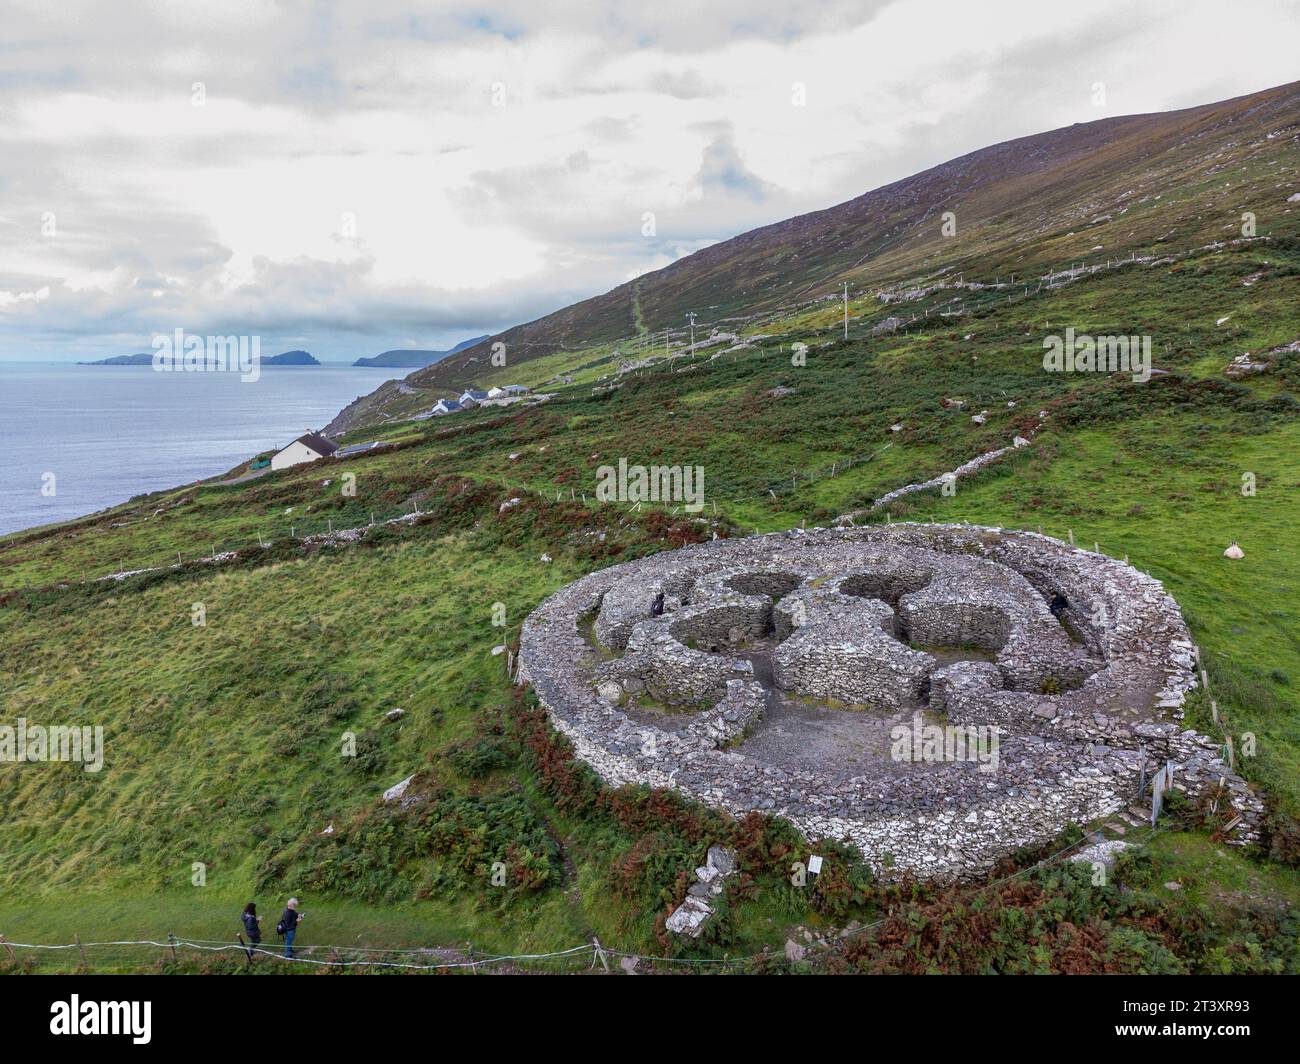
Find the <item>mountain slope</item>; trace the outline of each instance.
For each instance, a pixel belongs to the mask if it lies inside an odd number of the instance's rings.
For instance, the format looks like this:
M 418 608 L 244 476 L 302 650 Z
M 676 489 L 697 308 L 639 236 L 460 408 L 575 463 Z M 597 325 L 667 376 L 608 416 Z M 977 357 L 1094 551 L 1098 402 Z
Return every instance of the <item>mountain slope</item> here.
M 447 350 L 415 350 L 399 349 L 386 351 L 376 356 L 358 358 L 352 365 L 359 367 L 424 367 L 481 342 L 489 337 L 482 335 L 461 342 Z
M 702 250 L 595 297 L 496 335 L 356 401 L 330 426 L 335 432 L 408 414 L 436 397 L 490 377 L 495 384 L 506 380 L 488 361 L 494 342 L 504 342 L 512 368 L 557 352 L 617 341 L 646 342 L 648 332 L 681 335 L 687 313 L 694 310 L 703 322 L 730 329 L 734 320 L 837 294 L 843 281 L 853 295 L 912 277 L 978 268 L 982 280 L 1041 272 L 1074 262 L 1102 260 L 1172 242 L 1185 247 L 1218 239 L 1248 205 L 1238 197 L 1225 204 L 1223 172 L 1233 162 L 1287 159 L 1294 153 L 1300 118 L 1299 81 L 1227 101 L 1172 112 L 1103 119 L 1014 140 L 976 151 L 836 206 L 757 229 Z M 948 210 L 955 215 L 956 235 L 945 236 L 941 225 Z M 1160 195 L 1177 186 L 1178 196 Z

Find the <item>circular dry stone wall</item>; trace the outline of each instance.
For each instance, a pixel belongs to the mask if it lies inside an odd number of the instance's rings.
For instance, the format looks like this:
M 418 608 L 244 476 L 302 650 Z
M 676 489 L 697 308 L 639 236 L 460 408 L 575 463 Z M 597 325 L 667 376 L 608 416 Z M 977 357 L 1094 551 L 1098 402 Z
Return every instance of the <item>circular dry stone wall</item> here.
M 1172 762 L 1174 788 L 1231 805 L 1239 815 L 1232 841 L 1254 842 L 1263 806 L 1221 759 L 1217 743 L 1181 725 L 1183 700 L 1197 682 L 1194 647 L 1178 608 L 1159 582 L 1118 561 L 1032 533 L 968 526 L 901 523 L 870 528 L 818 529 L 710 542 L 590 573 L 546 600 L 524 623 L 520 671 L 576 752 L 607 784 L 667 787 L 736 815 L 756 810 L 788 818 L 809 840 L 838 839 L 855 846 L 882 877 L 971 878 L 1021 846 L 1049 841 L 1068 823 L 1086 823 L 1138 804 L 1150 808 L 1152 777 Z

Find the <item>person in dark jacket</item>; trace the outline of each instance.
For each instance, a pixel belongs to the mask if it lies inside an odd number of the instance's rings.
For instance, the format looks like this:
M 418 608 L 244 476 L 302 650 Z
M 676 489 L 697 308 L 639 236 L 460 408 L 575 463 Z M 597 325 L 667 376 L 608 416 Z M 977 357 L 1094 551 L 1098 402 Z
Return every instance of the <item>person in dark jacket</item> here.
M 260 923 L 261 917 L 257 915 L 255 903 L 249 902 L 241 915 L 245 932 L 248 938 L 247 954 L 250 960 L 254 957 L 254 948 L 260 944 L 261 940 Z
M 664 606 L 665 594 L 661 590 L 656 596 L 652 603 L 651 612 L 651 616 L 661 616 L 664 611 Z
M 281 919 L 285 943 L 285 959 L 293 959 L 293 944 L 299 922 L 305 917 L 297 911 L 299 903 L 297 898 L 290 898 Z

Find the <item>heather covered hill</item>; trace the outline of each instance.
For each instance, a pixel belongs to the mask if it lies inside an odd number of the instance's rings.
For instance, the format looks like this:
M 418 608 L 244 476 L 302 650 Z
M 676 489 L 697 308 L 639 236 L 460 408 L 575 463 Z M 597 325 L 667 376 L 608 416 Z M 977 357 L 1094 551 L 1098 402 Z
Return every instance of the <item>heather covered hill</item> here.
M 494 336 L 357 401 L 335 423 L 336 429 L 377 421 L 473 383 L 500 383 L 512 377 L 490 362 L 491 344 L 504 342 L 510 368 L 556 353 L 616 343 L 626 352 L 666 329 L 679 339 L 689 311 L 703 324 L 729 330 L 752 316 L 790 310 L 803 301 L 835 296 L 846 281 L 853 298 L 890 285 L 923 284 L 953 273 L 980 283 L 1032 278 L 1064 267 L 1211 243 L 1239 229 L 1244 211 L 1269 218 L 1295 189 L 1294 171 L 1300 116 L 1300 82 L 1226 101 L 1172 112 L 1102 119 L 987 147 L 833 207 L 741 234 L 607 292 Z M 945 211 L 953 216 L 945 235 Z

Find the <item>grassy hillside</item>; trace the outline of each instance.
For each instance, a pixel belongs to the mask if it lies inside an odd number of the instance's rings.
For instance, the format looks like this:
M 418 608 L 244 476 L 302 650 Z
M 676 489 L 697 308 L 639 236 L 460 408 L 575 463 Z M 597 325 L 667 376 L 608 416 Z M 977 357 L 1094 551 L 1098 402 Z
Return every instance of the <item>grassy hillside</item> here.
M 882 287 L 931 283 L 940 276 L 986 283 L 1024 282 L 1073 265 L 1099 264 L 1136 252 L 1155 256 L 1237 236 L 1246 212 L 1257 214 L 1261 234 L 1275 221 L 1296 183 L 1296 131 L 1300 118 L 1300 82 L 1239 98 L 1175 112 L 1102 119 L 988 147 L 833 207 L 741 234 L 605 293 L 507 331 L 398 382 L 390 382 L 348 408 L 337 429 L 414 411 L 470 383 L 505 383 L 533 360 L 578 348 L 599 359 L 619 350 L 626 358 L 644 344 L 686 341 L 686 314 L 695 312 L 702 327 L 734 331 L 758 315 L 791 314 L 803 302 L 837 298 L 845 282 L 854 296 L 865 299 Z M 495 342 L 506 346 L 505 371 L 489 359 Z
M 555 393 L 543 404 L 405 422 L 394 408 L 347 440 L 385 439 L 388 449 L 230 484 L 207 483 L 141 498 L 93 518 L 0 538 L 0 702 L 6 720 L 103 726 L 105 769 L 0 764 L 0 933 L 19 941 L 177 934 L 229 939 L 239 905 L 254 896 L 269 913 L 292 891 L 324 918 L 304 931 L 306 944 L 475 945 L 497 951 L 567 949 L 596 934 L 610 948 L 705 961 L 770 952 L 756 967 L 783 967 L 786 938 L 871 924 L 817 962 L 838 971 L 1296 971 L 1300 774 L 1300 505 L 1300 352 L 1274 354 L 1269 372 L 1236 382 L 1222 372 L 1231 358 L 1300 340 L 1300 216 L 1294 130 L 1268 141 L 1277 120 L 1265 107 L 1257 124 L 1184 113 L 1178 127 L 1202 149 L 1194 173 L 1154 165 L 1143 193 L 1204 216 L 1150 255 L 1142 244 L 1109 246 L 1110 266 L 1032 286 L 932 289 L 894 300 L 905 284 L 855 291 L 846 341 L 837 303 L 756 309 L 736 330 L 747 343 L 636 351 L 652 363 L 618 373 L 632 353 L 622 341 L 561 348 L 501 373 Z M 816 842 L 829 870 L 807 890 L 788 884 L 788 863 L 808 848 L 784 823 L 754 817 L 739 823 L 662 793 L 602 790 L 505 674 L 522 618 L 550 592 L 594 568 L 701 539 L 831 522 L 852 511 L 858 520 L 966 520 L 1071 535 L 1160 577 L 1183 606 L 1231 734 L 1258 740 L 1240 767 L 1273 801 L 1268 845 L 1251 854 L 1220 845 L 1194 809 L 1177 809 L 1103 888 L 1058 863 L 961 889 L 883 888 L 834 840 Z M 702 514 L 595 501 L 596 467 L 619 460 L 703 466 L 707 504 Z M 1151 335 L 1158 375 L 1142 384 L 1120 375 L 1044 373 L 1042 338 L 1065 329 Z M 661 929 L 710 842 L 737 845 L 745 871 L 705 942 L 684 948 Z M 1003 253 L 992 229 L 962 253 L 989 283 L 1015 263 L 1067 262 L 1071 239 L 1036 233 Z M 944 495 L 924 492 L 872 510 L 882 493 L 952 469 L 1022 433 L 1034 441 Z M 1239 226 L 1242 202 L 1258 208 L 1258 238 L 1209 247 L 1205 234 Z M 413 773 L 409 806 L 382 801 L 383 791 Z M 1154 120 L 1130 120 L 1125 138 L 1167 128 Z M 1237 563 L 1221 556 L 1232 539 L 1246 551 Z M 1240 149 L 1218 160 L 1222 134 Z M 644 288 L 642 314 L 660 313 Z

